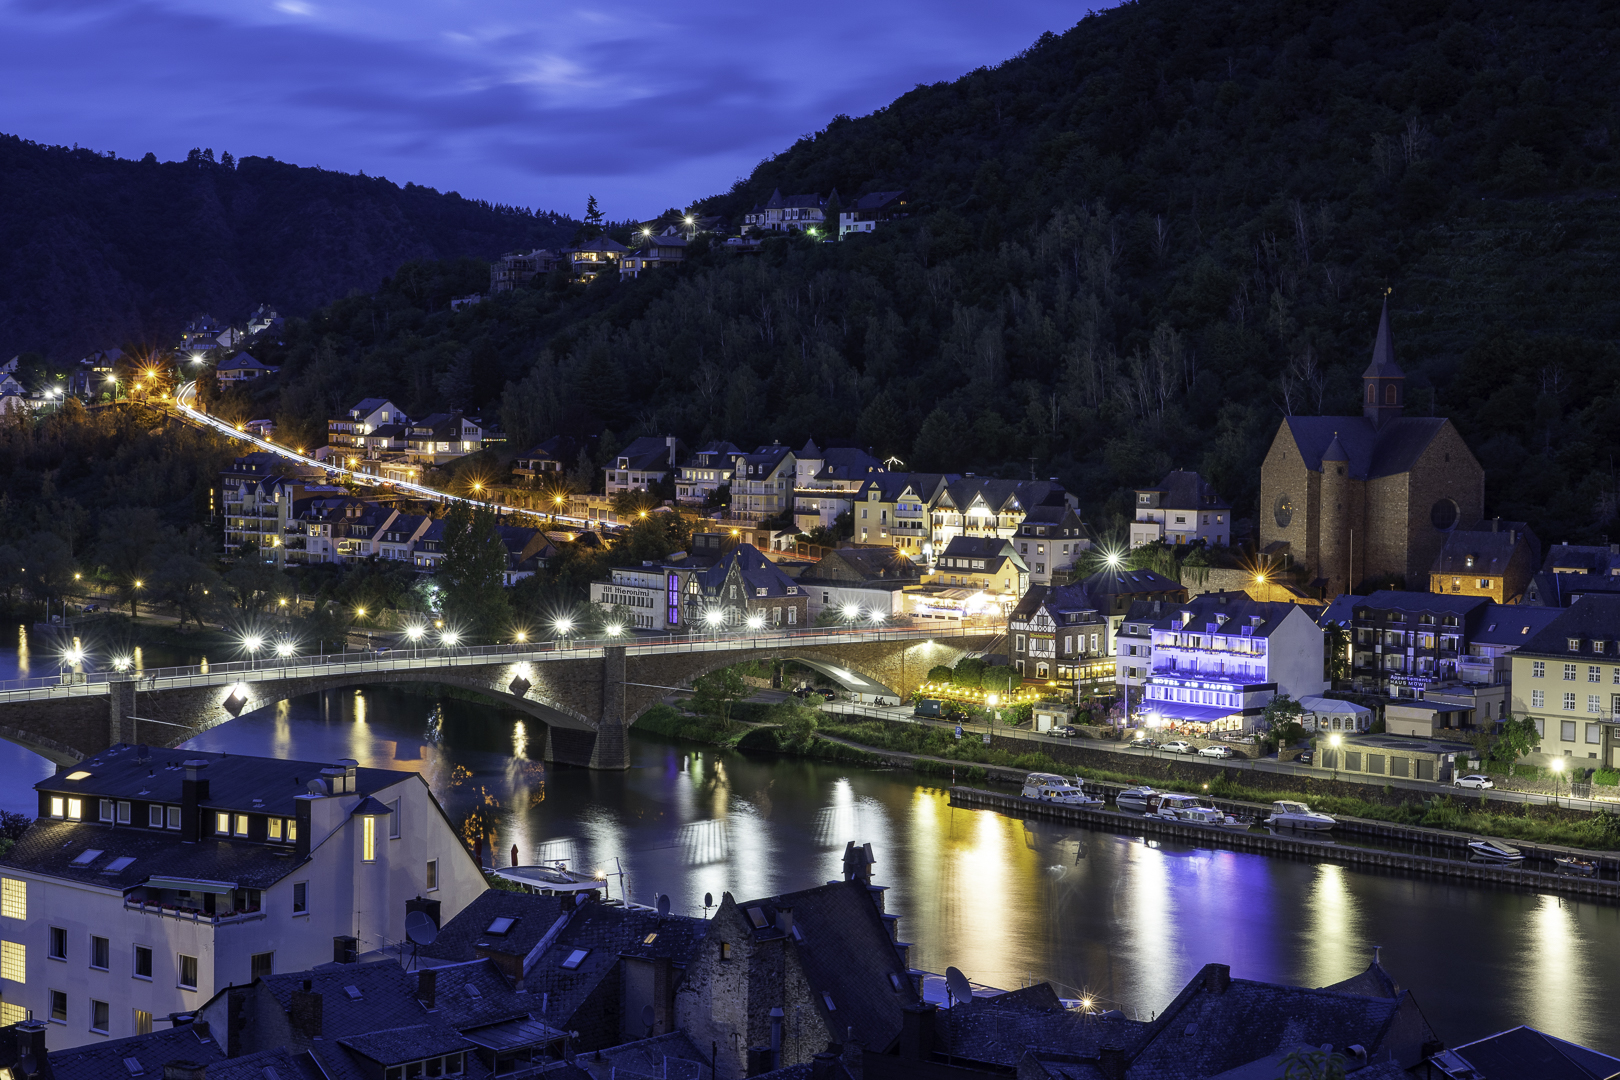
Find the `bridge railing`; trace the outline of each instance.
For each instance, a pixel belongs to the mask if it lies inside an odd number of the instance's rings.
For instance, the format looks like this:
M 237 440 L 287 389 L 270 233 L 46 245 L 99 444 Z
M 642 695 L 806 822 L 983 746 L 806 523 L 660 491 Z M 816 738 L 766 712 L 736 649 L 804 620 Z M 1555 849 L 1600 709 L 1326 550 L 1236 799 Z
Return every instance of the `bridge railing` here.
M 70 671 L 63 667 L 57 675 L 0 681 L 0 702 L 106 694 L 111 682 L 130 682 L 139 690 L 222 685 L 235 681 L 313 677 L 343 672 L 397 671 L 576 658 L 600 658 L 608 647 L 622 646 L 630 656 L 768 649 L 791 645 L 831 645 L 858 642 L 980 637 L 998 631 L 1000 623 L 989 620 L 971 620 L 947 625 L 919 623 L 873 627 L 810 627 L 760 633 L 732 630 L 660 637 L 598 637 L 478 646 L 401 646 L 326 654 L 257 657 L 227 662 L 136 670 Z

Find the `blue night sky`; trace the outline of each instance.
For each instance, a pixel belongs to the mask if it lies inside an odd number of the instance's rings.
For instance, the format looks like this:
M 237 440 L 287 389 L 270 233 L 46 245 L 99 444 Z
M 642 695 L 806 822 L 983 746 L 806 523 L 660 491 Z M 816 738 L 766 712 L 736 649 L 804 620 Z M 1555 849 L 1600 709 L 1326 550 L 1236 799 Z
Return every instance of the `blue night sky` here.
M 866 114 L 919 83 L 949 79 L 1019 53 L 1045 31 L 1062 32 L 1086 13 L 1084 8 L 1051 0 L 889 0 L 859 5 L 769 4 L 716 0 L 694 5 L 625 0 L 570 5 L 542 0 L 346 0 L 0 0 L 0 131 L 45 143 L 82 145 L 128 157 L 182 158 L 193 146 L 426 184 L 472 197 L 581 214 L 587 192 L 596 194 L 611 218 L 642 216 L 726 189 L 760 160 L 840 114 Z

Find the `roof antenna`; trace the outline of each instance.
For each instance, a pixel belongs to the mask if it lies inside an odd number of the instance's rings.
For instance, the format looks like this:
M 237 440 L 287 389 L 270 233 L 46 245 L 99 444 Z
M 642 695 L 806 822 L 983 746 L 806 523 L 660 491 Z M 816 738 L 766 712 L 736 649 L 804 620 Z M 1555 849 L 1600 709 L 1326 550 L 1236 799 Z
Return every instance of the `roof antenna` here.
M 1381 949 L 1381 945 L 1373 945 L 1373 952 L 1374 953 L 1373 962 L 1374 966 L 1381 966 L 1380 959 Z

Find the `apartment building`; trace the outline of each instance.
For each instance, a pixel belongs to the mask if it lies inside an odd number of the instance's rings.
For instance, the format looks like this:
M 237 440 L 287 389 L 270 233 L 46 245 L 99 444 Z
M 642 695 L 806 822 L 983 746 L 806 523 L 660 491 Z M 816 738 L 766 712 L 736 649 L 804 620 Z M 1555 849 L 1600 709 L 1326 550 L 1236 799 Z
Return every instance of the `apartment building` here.
M 1579 759 L 1570 765 L 1581 768 L 1620 768 L 1620 738 L 1615 731 L 1620 723 L 1620 596 L 1595 594 L 1584 596 L 1565 609 L 1511 654 L 1511 708 L 1513 715 L 1533 718 L 1542 740 L 1532 759 L 1534 763 L 1547 765 L 1563 759 Z
M 759 447 L 755 452 L 736 458 L 731 491 L 730 517 L 742 520 L 758 521 L 779 516 L 793 507 L 796 470 L 796 459 L 792 451 L 780 445 Z
M 676 498 L 679 503 L 697 506 L 703 505 L 722 488 L 731 489 L 738 459 L 745 457 L 745 452 L 730 441 L 716 440 L 707 444 L 695 452 L 690 459 L 679 467 L 676 477 Z
M 386 426 L 406 425 L 410 422 L 408 416 L 387 398 L 365 398 L 356 403 L 343 416 L 328 420 L 328 445 L 346 453 L 352 450 L 364 451 L 368 445 L 362 437 Z
M 887 471 L 885 465 L 868 451 L 852 446 L 831 446 L 823 448 L 810 440 L 796 452 L 795 499 L 795 521 L 800 531 L 808 532 L 818 527 L 833 529 L 840 515 L 852 512 L 859 492 L 868 479 Z
M 654 485 L 666 482 L 686 457 L 686 447 L 674 436 L 659 437 L 645 436 L 632 441 L 609 462 L 604 471 L 605 493 L 609 496 L 625 492 L 648 491 Z
M 346 494 L 344 489 L 313 482 L 324 476 L 319 468 L 295 464 L 268 452 L 255 452 L 236 459 L 231 466 L 221 472 L 220 506 L 224 521 L 224 551 L 234 553 L 249 545 L 255 547 L 266 561 L 286 564 L 284 538 L 294 526 L 294 503 L 313 494 L 335 496 Z
M 329 962 L 337 938 L 356 956 L 403 941 L 407 898 L 431 897 L 450 917 L 486 888 L 481 872 L 419 774 L 357 767 L 353 760 L 326 763 L 138 747 L 119 744 L 37 783 L 38 819 L 0 862 L 0 1018 L 14 1023 L 25 1011 L 48 1023 L 52 1047 L 68 1047 L 149 1032 L 172 1014 L 191 1013 L 226 986 Z
M 1202 541 L 1211 546 L 1229 546 L 1231 539 L 1231 506 L 1196 471 L 1176 470 L 1167 474 L 1158 486 L 1136 490 L 1136 517 L 1130 526 L 1130 546 L 1135 547 L 1154 542 L 1181 545 Z
M 1028 511 L 1018 527 L 1015 536 L 1018 552 L 1030 568 L 1030 579 L 1033 584 L 1051 585 L 1056 577 L 1063 577 L 1065 583 L 1078 567 L 1082 554 L 1093 546 L 1089 531 L 1075 510 L 1065 502 L 1052 505 L 1037 506 Z

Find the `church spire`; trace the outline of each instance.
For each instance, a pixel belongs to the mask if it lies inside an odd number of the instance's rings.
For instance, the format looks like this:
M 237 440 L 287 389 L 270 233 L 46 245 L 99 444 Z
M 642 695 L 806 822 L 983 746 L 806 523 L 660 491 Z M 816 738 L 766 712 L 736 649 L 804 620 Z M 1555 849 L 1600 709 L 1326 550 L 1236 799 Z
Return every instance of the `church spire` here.
M 1371 360 L 1363 374 L 1364 390 L 1364 415 L 1376 428 L 1401 415 L 1404 405 L 1404 373 L 1395 361 L 1389 316 L 1387 289 Z

